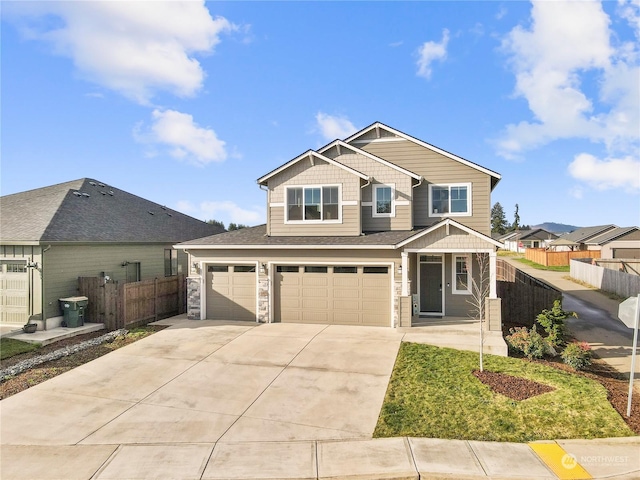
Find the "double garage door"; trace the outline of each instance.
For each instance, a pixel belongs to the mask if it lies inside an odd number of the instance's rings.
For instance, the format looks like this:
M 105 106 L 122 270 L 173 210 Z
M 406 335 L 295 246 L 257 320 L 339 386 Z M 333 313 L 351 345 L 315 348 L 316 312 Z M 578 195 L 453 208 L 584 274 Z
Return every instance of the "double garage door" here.
M 331 266 L 277 265 L 271 267 L 272 286 L 270 290 L 273 318 L 275 322 L 384 326 L 391 326 L 391 269 L 387 266 Z M 207 265 L 206 319 L 255 321 L 257 305 L 257 278 L 255 265 Z
M 391 291 L 390 268 L 386 266 L 300 266 L 283 265 L 275 267 L 274 278 L 274 320 L 282 322 L 383 326 L 389 326 L 391 313 Z

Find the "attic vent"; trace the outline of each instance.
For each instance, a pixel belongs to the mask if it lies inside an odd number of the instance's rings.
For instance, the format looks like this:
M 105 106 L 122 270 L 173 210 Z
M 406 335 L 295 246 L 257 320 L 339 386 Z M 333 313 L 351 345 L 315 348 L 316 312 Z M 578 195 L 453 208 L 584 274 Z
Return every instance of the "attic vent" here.
M 97 185 L 96 182 L 90 181 L 89 184 L 93 186 L 96 186 Z
M 167 209 L 166 206 L 161 206 L 162 209 L 165 210 Z
M 115 193 L 111 190 L 107 193 L 111 196 L 115 195 L 113 194 Z
M 101 187 L 105 187 L 105 184 L 101 183 L 99 183 L 97 184 Z
M 106 196 L 107 195 L 106 192 L 102 191 L 100 191 L 101 194 Z
M 85 197 L 89 197 L 91 196 L 87 193 L 82 192 L 84 193 L 80 194 Z
M 147 212 L 151 215 L 155 215 L 153 212 L 149 211 Z
M 170 217 L 172 217 L 172 214 L 168 212 L 165 212 L 167 216 L 168 215 Z
M 83 195 L 79 192 L 77 191 L 75 191 L 72 193 L 76 196 L 81 196 Z

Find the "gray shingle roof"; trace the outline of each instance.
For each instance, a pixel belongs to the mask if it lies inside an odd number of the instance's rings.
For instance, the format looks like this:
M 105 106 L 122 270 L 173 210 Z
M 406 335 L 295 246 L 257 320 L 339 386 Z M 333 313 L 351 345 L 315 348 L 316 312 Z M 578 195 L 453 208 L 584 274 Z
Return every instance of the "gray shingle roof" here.
M 350 246 L 356 247 L 361 246 L 390 246 L 395 245 L 423 230 L 403 231 L 389 231 L 368 233 L 358 236 L 266 236 L 266 224 L 257 226 L 183 242 L 179 246 L 186 248 L 190 246 L 245 246 L 249 245 L 256 246 L 276 247 L 321 245 L 329 247 Z
M 603 225 L 599 226 L 585 227 L 577 229 L 572 232 L 562 236 L 563 239 L 569 240 L 580 243 L 583 243 L 596 236 L 611 229 L 617 227 L 611 223 L 610 225 Z
M 627 235 L 639 229 L 636 227 L 617 227 L 593 238 L 586 242 L 587 244 L 598 245 L 602 245 L 619 238 Z
M 0 197 L 0 240 L 4 243 L 15 241 L 68 242 L 88 242 L 175 243 L 218 233 L 224 231 L 220 228 L 98 181 L 86 178 L 42 188 Z

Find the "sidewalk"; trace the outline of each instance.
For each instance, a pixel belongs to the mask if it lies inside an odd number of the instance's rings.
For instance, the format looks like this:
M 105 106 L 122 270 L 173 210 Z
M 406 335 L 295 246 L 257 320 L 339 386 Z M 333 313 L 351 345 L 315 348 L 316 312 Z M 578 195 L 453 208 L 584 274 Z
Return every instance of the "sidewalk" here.
M 186 479 L 325 479 L 329 478 L 352 479 L 523 479 L 637 479 L 640 474 L 640 438 L 618 438 L 594 440 L 571 440 L 525 444 L 399 437 L 367 440 L 278 442 L 204 443 L 44 446 L 2 445 L 2 480 L 64 479 L 68 480 L 165 479 L 179 480 Z

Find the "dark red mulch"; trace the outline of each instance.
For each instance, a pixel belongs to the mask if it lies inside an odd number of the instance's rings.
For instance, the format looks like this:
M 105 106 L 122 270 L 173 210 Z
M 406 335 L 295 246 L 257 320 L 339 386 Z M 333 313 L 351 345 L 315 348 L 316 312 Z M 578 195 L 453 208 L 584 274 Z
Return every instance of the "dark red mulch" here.
M 553 387 L 530 380 L 501 373 L 485 371 L 474 371 L 473 374 L 483 383 L 491 388 L 495 392 L 506 396 L 514 400 L 525 400 L 532 397 L 555 390 Z

